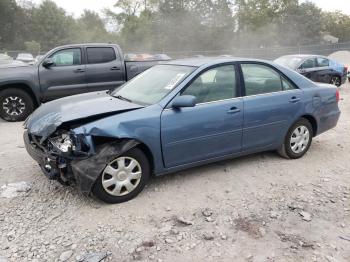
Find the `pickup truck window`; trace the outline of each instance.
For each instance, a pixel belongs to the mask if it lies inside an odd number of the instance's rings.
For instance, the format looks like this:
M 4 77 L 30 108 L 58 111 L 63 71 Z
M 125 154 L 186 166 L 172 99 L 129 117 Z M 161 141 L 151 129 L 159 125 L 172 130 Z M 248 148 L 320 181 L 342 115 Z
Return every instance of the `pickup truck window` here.
M 110 47 L 90 47 L 88 48 L 87 49 L 88 63 L 90 64 L 107 63 L 116 60 L 116 55 L 114 49 Z
M 80 65 L 81 63 L 81 52 L 80 48 L 74 48 L 70 49 L 67 49 L 61 50 L 51 55 L 51 57 L 54 63 L 54 66 L 65 66 Z
M 154 104 L 160 101 L 164 97 L 182 81 L 196 68 L 187 66 L 167 65 L 157 65 L 145 71 L 126 83 L 120 88 L 115 90 L 111 95 L 117 97 L 139 104 L 146 105 Z

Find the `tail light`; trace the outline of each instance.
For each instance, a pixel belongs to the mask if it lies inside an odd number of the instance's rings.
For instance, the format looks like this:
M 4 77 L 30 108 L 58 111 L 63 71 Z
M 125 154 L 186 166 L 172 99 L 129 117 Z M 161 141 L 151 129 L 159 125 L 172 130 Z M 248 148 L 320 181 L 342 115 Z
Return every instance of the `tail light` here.
M 340 94 L 338 89 L 336 89 L 336 102 L 338 103 L 340 100 Z

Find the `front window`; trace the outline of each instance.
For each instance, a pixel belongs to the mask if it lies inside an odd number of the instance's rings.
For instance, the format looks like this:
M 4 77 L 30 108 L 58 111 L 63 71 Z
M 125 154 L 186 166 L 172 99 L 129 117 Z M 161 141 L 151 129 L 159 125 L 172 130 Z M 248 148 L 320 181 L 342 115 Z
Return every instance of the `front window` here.
M 126 83 L 121 87 L 112 92 L 112 96 L 118 97 L 138 104 L 142 104 L 147 105 L 154 104 L 158 102 L 163 98 L 181 82 L 196 68 L 187 66 L 167 65 L 157 65 L 147 70 Z
M 198 77 L 196 79 L 181 95 L 191 95 L 196 97 L 197 103 L 203 103 L 216 101 L 228 99 L 233 98 L 237 96 L 236 84 L 235 65 L 227 65 L 214 68 L 203 73 Z
M 54 63 L 54 66 L 65 66 L 80 65 L 81 63 L 81 50 L 78 48 L 75 48 L 71 49 L 67 49 L 59 51 L 52 55 L 51 57 Z

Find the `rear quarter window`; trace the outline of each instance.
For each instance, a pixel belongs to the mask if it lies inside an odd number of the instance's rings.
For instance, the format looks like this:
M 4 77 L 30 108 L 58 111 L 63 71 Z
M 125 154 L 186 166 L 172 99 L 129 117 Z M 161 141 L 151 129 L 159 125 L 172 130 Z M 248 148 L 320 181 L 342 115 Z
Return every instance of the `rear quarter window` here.
M 116 55 L 114 49 L 111 47 L 88 47 L 87 50 L 88 63 L 91 64 L 107 63 L 112 61 L 116 60 Z

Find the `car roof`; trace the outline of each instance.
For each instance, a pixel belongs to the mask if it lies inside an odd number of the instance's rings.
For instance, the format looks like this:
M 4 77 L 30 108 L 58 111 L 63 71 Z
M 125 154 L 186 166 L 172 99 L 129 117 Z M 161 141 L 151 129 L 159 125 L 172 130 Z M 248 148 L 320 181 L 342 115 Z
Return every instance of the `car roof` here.
M 113 46 L 117 46 L 116 44 L 108 43 L 85 43 L 81 44 L 72 44 L 60 46 L 56 47 L 55 49 L 67 48 L 74 47 L 84 47 L 88 46 L 91 47 L 92 45 L 92 47 L 96 46 L 96 47 Z
M 241 62 L 245 61 L 256 62 L 261 62 L 270 64 L 271 62 L 270 61 L 255 59 L 247 58 L 231 57 L 233 58 L 221 57 L 195 57 L 193 58 L 189 58 L 172 60 L 162 64 L 174 65 L 189 66 L 195 67 L 208 66 L 215 64 L 225 63 L 234 62 Z
M 291 54 L 293 55 L 286 55 L 281 57 L 287 57 L 300 58 L 305 59 L 310 58 L 314 58 L 319 57 L 326 58 L 328 57 L 320 55 L 308 54 L 293 54 L 295 55 Z

